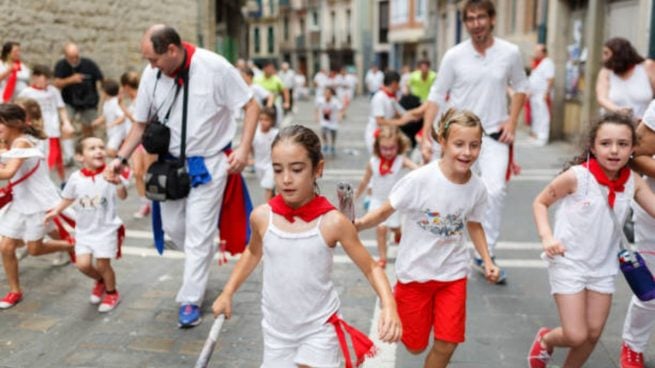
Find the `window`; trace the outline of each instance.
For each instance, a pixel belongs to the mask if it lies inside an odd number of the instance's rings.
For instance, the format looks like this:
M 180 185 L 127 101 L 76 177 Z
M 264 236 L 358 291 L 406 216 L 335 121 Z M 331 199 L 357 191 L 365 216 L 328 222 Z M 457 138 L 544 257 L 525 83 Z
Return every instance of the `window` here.
M 415 19 L 418 21 L 425 21 L 427 18 L 427 0 L 415 0 Z
M 409 7 L 408 0 L 391 0 L 391 6 L 390 13 L 388 9 L 387 10 L 391 18 L 391 24 L 403 24 L 408 22 L 408 11 Z
M 289 40 L 289 19 L 288 17 L 284 17 L 283 24 L 283 30 L 284 40 L 287 41 Z
M 335 46 L 336 42 L 336 15 L 335 11 L 331 11 L 330 15 L 331 29 L 332 32 L 331 41 L 332 46 Z
M 269 54 L 273 54 L 275 51 L 274 31 L 274 30 L 273 26 L 269 26 L 268 29 L 267 41 L 268 47 L 267 49 Z
M 254 52 L 255 54 L 259 54 L 261 52 L 260 37 L 260 32 L 259 27 L 255 27 L 254 29 L 253 36 Z
M 347 32 L 346 41 L 349 46 L 352 44 L 352 35 L 351 37 L 352 21 L 351 10 L 347 8 L 346 13 L 346 26 Z
M 313 13 L 312 11 L 312 25 L 318 27 L 319 25 L 319 19 L 318 12 L 314 11 Z
M 379 19 L 378 42 L 381 43 L 388 43 L 389 19 L 389 1 L 380 1 L 379 4 Z

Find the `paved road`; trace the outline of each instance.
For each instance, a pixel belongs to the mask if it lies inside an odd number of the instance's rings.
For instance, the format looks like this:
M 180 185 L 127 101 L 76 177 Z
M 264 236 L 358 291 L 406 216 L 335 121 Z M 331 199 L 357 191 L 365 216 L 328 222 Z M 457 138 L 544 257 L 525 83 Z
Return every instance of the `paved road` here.
M 191 367 L 196 359 L 210 326 L 208 321 L 191 330 L 176 329 L 177 306 L 173 300 L 180 281 L 183 263 L 181 253 L 167 251 L 164 257 L 157 256 L 152 249 L 148 220 L 134 220 L 131 216 L 138 206 L 131 188 L 131 197 L 121 206 L 121 215 L 129 229 L 124 258 L 115 263 L 123 302 L 115 311 L 101 316 L 87 301 L 91 283 L 72 267 L 50 267 L 51 257 L 27 258 L 21 262 L 21 277 L 26 294 L 24 301 L 12 309 L 0 313 L 0 367 Z M 559 170 L 563 162 L 572 156 L 574 149 L 570 144 L 556 143 L 544 148 L 534 148 L 518 142 L 517 157 L 524 170 L 510 185 L 501 242 L 497 252 L 503 266 L 507 268 L 510 282 L 504 286 L 487 285 L 477 274 L 472 274 L 469 283 L 467 341 L 456 351 L 451 367 L 524 367 L 526 353 L 535 332 L 541 325 L 554 326 L 558 323 L 557 312 L 549 292 L 544 264 L 538 257 L 540 252 L 529 206 L 535 195 Z M 235 316 L 224 325 L 211 367 L 258 367 L 261 355 L 260 310 L 261 267 L 235 296 Z M 355 101 L 339 134 L 337 156 L 327 160 L 326 171 L 320 185 L 322 192 L 334 201 L 336 183 L 342 179 L 357 184 L 367 159 L 362 138 L 368 112 L 368 100 L 361 98 Z M 376 298 L 364 277 L 342 252 L 337 252 L 334 277 L 343 305 L 342 311 L 347 320 L 364 331 L 370 331 L 375 317 Z M 586 367 L 602 368 L 617 367 L 621 329 L 630 294 L 624 282 L 620 279 L 611 314 L 604 335 Z M 382 345 L 379 359 L 367 363 L 367 367 L 420 367 L 425 356 L 411 357 L 402 346 Z M 203 310 L 208 320 L 211 302 L 220 291 L 234 265 L 232 259 L 229 264 L 213 268 Z M 295 121 L 315 127 L 310 102 L 301 102 Z M 255 202 L 260 203 L 262 197 L 252 174 L 246 173 Z M 374 233 L 368 231 L 361 234 L 369 250 L 375 255 Z M 564 353 L 557 351 L 551 368 L 562 364 Z M 6 292 L 6 278 L 0 270 L 0 294 Z M 655 368 L 655 356 L 652 352 L 646 356 L 650 366 Z M 393 263 L 387 269 L 389 277 L 393 280 Z M 525 132 L 521 132 L 518 140 L 525 140 Z

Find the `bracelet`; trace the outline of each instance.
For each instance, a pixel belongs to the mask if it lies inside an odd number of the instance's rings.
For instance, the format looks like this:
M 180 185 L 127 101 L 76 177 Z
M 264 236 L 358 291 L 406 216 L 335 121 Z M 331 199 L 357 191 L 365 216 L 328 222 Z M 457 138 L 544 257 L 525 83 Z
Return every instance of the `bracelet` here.
M 115 159 L 119 159 L 121 163 L 121 165 L 126 166 L 130 165 L 129 164 L 128 160 L 126 160 L 128 159 L 119 155 L 115 157 L 117 158 Z

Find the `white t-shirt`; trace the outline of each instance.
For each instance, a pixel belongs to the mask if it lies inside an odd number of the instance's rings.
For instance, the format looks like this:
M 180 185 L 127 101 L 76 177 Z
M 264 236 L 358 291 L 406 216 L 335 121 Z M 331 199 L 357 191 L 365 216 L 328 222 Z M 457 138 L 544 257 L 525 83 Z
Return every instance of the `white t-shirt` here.
M 646 109 L 642 118 L 642 122 L 651 130 L 655 131 L 655 100 L 651 101 Z
M 282 70 L 278 71 L 278 75 L 282 81 L 285 88 L 289 89 L 293 89 L 295 86 L 295 73 L 296 72 L 289 68 L 286 72 Z
M 27 87 L 29 83 L 31 72 L 29 68 L 25 64 L 21 62 L 21 70 L 17 74 L 17 80 L 16 85 L 12 99 L 19 95 L 21 91 Z M 8 78 L 4 78 L 0 83 L 0 98 L 4 92 Z M 0 74 L 5 72 L 9 66 L 9 65 L 4 62 L 0 61 Z
M 258 128 L 255 133 L 252 146 L 253 146 L 255 165 L 256 168 L 261 170 L 272 169 L 272 160 L 271 156 L 272 146 L 271 148 L 272 143 L 279 131 L 277 128 L 270 128 L 268 132 L 263 132 Z
M 378 91 L 383 85 L 384 75 L 382 71 L 372 72 L 374 71 L 370 70 L 366 73 L 365 79 L 365 83 L 369 93 L 374 93 Z
M 555 66 L 551 58 L 545 57 L 547 58 L 542 59 L 538 66 L 532 71 L 529 77 L 529 82 L 530 90 L 531 94 L 536 95 L 541 95 L 548 90 L 548 80 L 553 79 L 555 75 Z
M 20 92 L 19 97 L 34 99 L 39 105 L 41 111 L 44 124 L 44 130 L 47 135 L 52 138 L 60 137 L 61 133 L 59 114 L 58 108 L 65 108 L 65 105 L 60 92 L 57 88 L 49 84 L 45 90 L 37 89 L 29 86 Z
M 328 78 L 326 74 L 322 72 L 318 72 L 314 77 L 313 82 L 314 80 L 315 88 L 315 94 L 316 98 L 323 96 L 325 87 L 326 87 L 327 81 Z
M 508 107 L 507 86 L 511 87 L 517 92 L 528 92 L 528 81 L 524 70 L 519 49 L 516 45 L 495 37 L 493 45 L 487 49 L 485 55 L 479 54 L 475 49 L 470 39 L 462 42 L 447 51 L 441 63 L 436 81 L 432 86 L 428 99 L 439 106 L 439 111 L 444 112 L 450 107 L 470 110 L 480 118 L 484 128 L 487 133 L 497 132 L 500 124 L 508 118 Z M 445 102 L 448 95 L 450 100 Z
M 63 199 L 75 200 L 76 225 L 75 236 L 78 243 L 88 245 L 102 241 L 116 239 L 116 231 L 123 224 L 117 213 L 116 198 L 116 186 L 106 181 L 101 173 L 90 178 L 83 175 L 79 170 L 70 175 L 62 194 Z M 125 179 L 120 178 L 125 183 Z
M 316 106 L 319 112 L 320 118 L 320 123 L 321 127 L 327 128 L 333 130 L 337 130 L 339 127 L 339 114 L 342 108 L 342 104 L 336 96 L 332 96 L 330 101 L 326 101 L 325 97 L 320 97 L 317 101 Z
M 391 171 L 383 176 L 380 173 L 380 167 L 381 159 L 376 156 L 371 157 L 369 164 L 372 171 L 372 175 L 370 183 L 371 193 L 371 197 L 381 202 L 386 201 L 394 185 L 402 178 L 405 173 L 403 169 L 403 155 L 397 155 L 391 166 Z
M 105 120 L 105 124 L 107 128 L 107 135 L 111 137 L 114 136 L 124 134 L 125 130 L 125 124 L 124 122 L 118 125 L 110 126 L 115 120 L 119 118 L 124 116 L 124 112 L 119 105 L 118 97 L 114 96 L 107 99 L 104 103 L 102 109 L 102 113 Z
M 218 154 L 233 140 L 236 130 L 236 123 L 233 116 L 233 112 L 243 107 L 252 97 L 252 93 L 237 70 L 221 56 L 201 48 L 197 48 L 190 63 L 186 155 L 210 157 Z M 135 117 L 138 122 L 147 122 L 151 114 L 158 110 L 159 119 L 163 122 L 165 115 L 173 100 L 176 86 L 174 79 L 163 74 L 157 79 L 158 70 L 147 65 L 143 72 L 137 98 Z M 168 125 L 171 129 L 171 139 L 169 152 L 179 158 L 182 120 L 183 90 L 182 87 L 172 109 Z
M 369 118 L 365 132 L 365 137 L 368 149 L 372 149 L 373 137 L 375 131 L 378 127 L 376 119 L 377 117 L 381 117 L 385 119 L 393 119 L 397 114 L 401 116 L 404 112 L 396 100 L 390 97 L 382 90 L 380 90 L 372 97 Z
M 451 281 L 467 277 L 470 258 L 465 243 L 466 222 L 482 222 L 487 200 L 487 191 L 482 180 L 474 173 L 466 184 L 456 184 L 448 180 L 443 174 L 439 166 L 439 161 L 435 161 L 409 173 L 394 186 L 389 197 L 391 206 L 405 216 L 403 222 L 403 233 L 396 261 L 396 271 L 398 280 L 404 283 L 415 281 L 422 282 L 431 280 Z

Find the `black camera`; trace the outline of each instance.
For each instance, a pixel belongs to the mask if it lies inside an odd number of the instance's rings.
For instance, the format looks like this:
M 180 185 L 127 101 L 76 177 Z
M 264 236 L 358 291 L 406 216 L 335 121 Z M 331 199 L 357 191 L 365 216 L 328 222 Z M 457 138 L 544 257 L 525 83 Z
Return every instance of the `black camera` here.
M 161 158 L 168 154 L 171 136 L 170 128 L 160 122 L 156 113 L 150 119 L 142 135 L 142 144 L 147 153 L 160 155 Z

